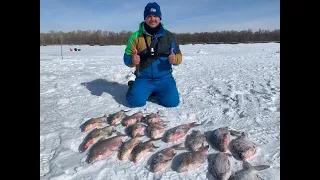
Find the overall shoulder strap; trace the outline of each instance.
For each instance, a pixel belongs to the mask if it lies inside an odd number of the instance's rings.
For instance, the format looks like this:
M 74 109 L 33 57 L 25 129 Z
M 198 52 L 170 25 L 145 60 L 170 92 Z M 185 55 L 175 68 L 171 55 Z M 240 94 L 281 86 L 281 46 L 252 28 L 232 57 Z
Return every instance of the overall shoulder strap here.
M 144 38 L 147 49 L 147 50 L 150 55 L 150 48 L 147 42 L 146 34 L 144 32 L 143 34 Z

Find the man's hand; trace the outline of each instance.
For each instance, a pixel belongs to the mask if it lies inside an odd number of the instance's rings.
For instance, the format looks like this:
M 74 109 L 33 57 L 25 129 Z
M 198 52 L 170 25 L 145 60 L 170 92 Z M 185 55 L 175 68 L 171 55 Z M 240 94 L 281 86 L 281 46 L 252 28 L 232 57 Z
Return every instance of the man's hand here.
M 170 64 L 175 64 L 176 62 L 176 57 L 173 51 L 173 48 L 171 48 L 170 55 L 168 57 Z
M 140 64 L 140 55 L 139 57 L 138 52 L 136 48 L 134 51 L 134 54 L 132 56 L 132 61 L 133 65 L 137 65 Z

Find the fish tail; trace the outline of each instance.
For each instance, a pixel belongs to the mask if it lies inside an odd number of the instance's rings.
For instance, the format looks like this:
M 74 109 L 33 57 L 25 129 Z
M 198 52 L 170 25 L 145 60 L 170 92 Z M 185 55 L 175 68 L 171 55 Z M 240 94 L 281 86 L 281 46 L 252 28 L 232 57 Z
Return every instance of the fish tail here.
M 241 137 L 242 132 L 233 130 L 229 130 L 230 134 L 230 135 L 239 137 L 240 135 Z
M 186 148 L 184 147 L 179 147 L 183 144 L 181 143 L 174 145 L 171 147 L 177 150 L 184 150 Z
M 197 123 L 197 122 L 191 122 L 190 124 L 189 122 L 189 127 L 195 127 L 200 125 L 202 125 Z
M 270 166 L 268 165 L 260 165 L 256 166 L 252 166 L 252 168 L 258 171 L 264 170 L 270 168 Z
M 162 137 L 158 138 L 150 139 L 150 141 L 156 141 L 162 139 Z
M 155 146 L 153 143 L 152 146 L 154 148 L 159 148 L 159 146 Z

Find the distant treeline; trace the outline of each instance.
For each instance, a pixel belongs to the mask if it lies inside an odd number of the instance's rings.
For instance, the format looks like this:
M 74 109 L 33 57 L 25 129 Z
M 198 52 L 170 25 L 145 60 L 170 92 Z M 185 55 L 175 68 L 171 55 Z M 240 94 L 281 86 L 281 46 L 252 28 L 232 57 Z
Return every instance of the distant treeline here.
M 40 45 L 61 45 L 59 44 L 68 45 L 126 45 L 128 40 L 130 36 L 133 32 L 129 31 L 122 31 L 117 33 L 112 31 L 90 30 L 85 31 L 77 30 L 79 31 L 64 32 L 58 31 L 60 32 L 51 31 L 47 33 L 40 33 Z M 267 30 L 261 30 L 253 32 L 250 28 L 249 30 L 237 31 L 224 31 L 193 33 L 175 33 L 180 44 L 202 44 L 206 43 L 208 44 L 231 43 L 233 44 L 238 43 L 246 43 L 269 42 L 280 42 L 280 29 L 274 30 L 273 31 Z

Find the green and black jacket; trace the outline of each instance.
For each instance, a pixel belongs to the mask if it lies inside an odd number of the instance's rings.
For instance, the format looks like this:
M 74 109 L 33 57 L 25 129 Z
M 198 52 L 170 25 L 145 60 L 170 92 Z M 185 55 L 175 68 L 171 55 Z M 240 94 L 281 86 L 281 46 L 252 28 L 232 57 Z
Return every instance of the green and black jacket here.
M 182 61 L 182 55 L 177 41 L 174 34 L 166 29 L 162 23 L 158 33 L 153 36 L 146 32 L 144 25 L 143 21 L 139 26 L 139 30 L 133 33 L 129 39 L 125 50 L 124 57 L 124 63 L 129 67 L 136 67 L 136 75 L 140 78 L 159 79 L 168 77 L 172 75 L 172 66 L 169 62 L 168 57 L 172 47 L 176 57 L 176 63 L 173 65 L 179 65 Z M 132 56 L 135 52 L 136 49 L 140 57 L 140 64 L 136 66 L 132 66 Z

